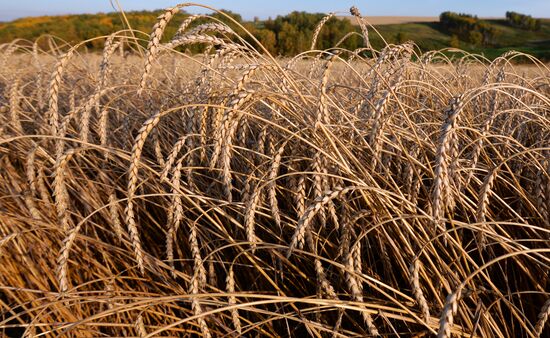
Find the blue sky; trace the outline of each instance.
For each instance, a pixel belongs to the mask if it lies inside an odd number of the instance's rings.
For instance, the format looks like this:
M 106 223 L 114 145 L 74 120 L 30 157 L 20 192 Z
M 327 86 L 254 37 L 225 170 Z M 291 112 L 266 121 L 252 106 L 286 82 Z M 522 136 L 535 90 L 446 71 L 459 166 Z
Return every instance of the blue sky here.
M 294 10 L 301 10 L 312 12 L 346 11 L 350 6 L 356 5 L 364 15 L 435 16 L 446 10 L 469 13 L 481 16 L 503 16 L 507 10 L 512 10 L 538 17 L 550 17 L 550 0 L 424 0 L 420 1 L 404 0 L 375 0 L 367 1 L 363 0 L 341 1 L 315 0 L 272 0 L 268 1 L 252 0 L 199 0 L 196 1 L 220 9 L 228 9 L 241 14 L 246 20 L 257 16 L 261 18 L 274 17 L 280 14 L 285 14 Z M 0 22 L 23 16 L 49 15 L 75 13 L 90 13 L 112 11 L 109 0 L 0 0 Z M 124 10 L 155 9 L 169 7 L 183 0 L 119 0 Z M 204 10 L 195 9 L 190 12 L 204 12 Z

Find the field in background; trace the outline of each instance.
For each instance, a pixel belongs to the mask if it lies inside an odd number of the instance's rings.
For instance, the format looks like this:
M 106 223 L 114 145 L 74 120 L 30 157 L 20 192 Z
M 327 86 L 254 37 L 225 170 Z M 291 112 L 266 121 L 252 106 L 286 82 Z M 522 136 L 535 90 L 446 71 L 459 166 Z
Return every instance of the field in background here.
M 366 28 L 357 9 L 351 8 L 360 23 L 360 49 L 333 48 L 319 52 L 329 17 L 320 21 L 313 32 L 309 51 L 286 58 L 271 58 L 251 37 L 209 17 L 182 16 L 184 4 L 161 13 L 143 49 L 140 33 L 123 31 L 93 41 L 104 46 L 101 55 L 45 35 L 38 42 L 19 40 L 0 45 L 0 336 L 135 337 L 329 336 L 545 337 L 549 335 L 550 291 L 550 68 L 543 62 L 518 52 L 508 52 L 491 61 L 464 51 L 421 51 L 409 42 L 373 47 L 374 33 Z M 200 47 L 201 54 L 182 53 L 191 46 Z M 178 27 L 168 33 L 169 22 L 178 19 Z

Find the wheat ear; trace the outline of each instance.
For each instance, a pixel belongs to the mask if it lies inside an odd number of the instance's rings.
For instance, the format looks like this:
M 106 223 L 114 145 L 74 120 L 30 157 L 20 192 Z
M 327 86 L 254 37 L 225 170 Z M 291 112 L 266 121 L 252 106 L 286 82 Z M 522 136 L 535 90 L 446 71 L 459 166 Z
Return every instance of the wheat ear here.
M 275 153 L 273 157 L 273 161 L 268 175 L 268 198 L 271 209 L 271 212 L 276 224 L 280 229 L 281 225 L 281 220 L 280 211 L 278 206 L 277 195 L 277 185 L 276 180 L 279 169 L 281 163 L 282 155 L 285 149 L 287 142 L 284 142 Z
M 369 33 L 363 18 L 360 13 L 358 8 L 354 6 L 353 5 L 350 9 L 350 13 L 356 18 L 356 20 L 360 27 L 362 32 L 365 45 L 366 48 L 372 49 L 372 47 L 370 43 L 369 34 Z
M 140 95 L 146 86 L 146 82 L 152 67 L 152 65 L 157 54 L 162 36 L 166 27 L 174 15 L 178 13 L 182 5 L 177 6 L 172 8 L 165 9 L 167 10 L 157 18 L 157 21 L 153 27 L 153 30 L 150 36 L 149 42 L 147 47 L 146 58 L 144 69 L 139 86 L 138 95 Z
M 316 213 L 325 205 L 332 200 L 336 198 L 340 197 L 344 195 L 348 192 L 357 188 L 355 187 L 346 187 L 344 188 L 338 188 L 333 191 L 327 191 L 324 195 L 317 198 L 315 200 L 306 210 L 304 214 L 300 219 L 297 224 L 295 232 L 291 240 L 287 253 L 287 259 L 291 256 L 293 251 L 299 243 L 304 243 L 304 236 L 305 232 Z
M 15 131 L 17 135 L 21 135 L 24 133 L 20 118 L 19 116 L 21 108 L 20 107 L 21 92 L 20 83 L 20 76 L 16 75 L 12 81 L 10 85 L 9 96 L 10 116 L 11 124 Z
M 363 295 L 362 286 L 355 276 L 361 273 L 357 266 L 359 266 L 356 253 L 360 250 L 353 249 L 346 254 L 345 263 L 346 270 L 345 271 L 345 277 L 346 283 L 348 287 L 351 292 L 353 299 L 358 302 L 363 303 L 364 301 Z M 379 336 L 379 332 L 375 325 L 372 317 L 369 313 L 365 311 L 361 311 L 361 315 L 367 327 L 369 334 L 373 336 Z M 359 248 L 358 244 L 353 246 L 356 248 Z
M 161 115 L 160 111 L 156 113 L 145 122 L 140 129 L 133 145 L 128 174 L 128 183 L 127 196 L 128 198 L 126 210 L 126 222 L 134 251 L 139 270 L 143 273 L 145 272 L 144 260 L 140 237 L 136 222 L 133 199 L 137 188 L 139 166 L 141 154 L 147 137 L 149 134 L 160 121 Z
M 311 50 L 315 49 L 315 46 L 319 35 L 323 27 L 329 19 L 330 20 L 333 16 L 334 18 L 335 13 L 332 12 L 327 15 L 319 22 L 314 31 L 314 32 L 310 49 Z
M 143 338 L 147 337 L 147 333 L 143 320 L 142 314 L 140 313 L 137 318 L 134 324 L 135 329 L 138 335 L 138 337 Z
M 428 323 L 430 316 L 429 306 L 422 290 L 420 286 L 420 278 L 419 274 L 420 268 L 420 260 L 416 258 L 410 268 L 410 278 L 413 294 L 417 302 L 421 309 L 423 315 L 423 319 Z
M 67 152 L 57 159 L 54 169 L 55 176 L 54 179 L 54 193 L 55 205 L 57 213 L 58 219 L 60 221 L 60 225 L 63 231 L 68 231 L 69 227 L 69 216 L 68 211 L 69 199 L 69 195 L 66 187 L 65 178 L 65 170 L 68 163 L 71 159 L 77 150 L 73 148 L 67 151 Z
M 49 107 L 47 115 L 49 118 L 51 130 L 51 135 L 57 135 L 58 126 L 59 122 L 59 116 L 58 105 L 59 93 L 62 80 L 63 71 L 67 65 L 74 52 L 74 48 L 72 48 L 59 59 L 57 63 L 54 71 L 51 78 L 49 89 Z
M 226 289 L 229 294 L 229 298 L 228 303 L 231 306 L 238 304 L 235 295 L 234 297 L 235 289 L 235 281 L 234 274 L 232 266 L 230 266 L 227 276 L 226 281 Z M 242 333 L 242 329 L 241 324 L 239 313 L 237 308 L 233 308 L 231 311 L 232 319 L 235 330 L 237 331 L 239 335 Z
M 440 137 L 436 156 L 435 175 L 433 195 L 432 215 L 436 227 L 439 227 L 444 230 L 446 225 L 443 220 L 444 212 L 451 203 L 452 195 L 450 186 L 448 169 L 449 165 L 450 142 L 453 136 L 451 135 L 455 132 L 456 124 L 456 120 L 462 108 L 463 102 L 463 96 L 459 96 L 451 100 L 450 106 L 446 113 L 446 121 L 441 125 Z
M 256 248 L 257 242 L 257 237 L 255 233 L 255 218 L 256 210 L 258 206 L 261 202 L 263 193 L 262 188 L 259 184 L 255 187 L 254 191 L 247 202 L 245 212 L 244 223 L 247 240 L 250 244 L 252 252 L 254 253 Z
M 197 19 L 205 17 L 206 16 L 201 14 L 197 14 L 195 15 L 191 15 L 186 18 L 182 22 L 178 28 L 178 29 L 174 35 L 176 37 L 177 37 L 181 36 L 193 21 L 197 20 Z
M 211 334 L 208 326 L 206 321 L 202 315 L 203 312 L 202 307 L 197 297 L 192 297 L 192 309 L 194 314 L 197 318 L 198 323 L 202 333 L 205 338 L 211 338 Z M 194 275 L 191 279 L 191 295 L 195 295 L 199 293 L 199 285 L 198 276 Z
M 492 188 L 496 179 L 498 175 L 498 168 L 493 168 L 486 176 L 484 180 L 479 194 L 477 206 L 476 211 L 476 220 L 478 223 L 482 223 L 481 227 L 485 227 L 486 218 L 487 210 L 488 212 L 489 199 L 492 193 Z M 477 238 L 478 246 L 480 250 L 485 247 L 486 237 L 484 231 L 479 231 Z
M 57 277 L 61 293 L 65 293 L 68 289 L 69 285 L 68 280 L 68 263 L 70 251 L 82 224 L 80 224 L 70 230 L 67 236 L 63 239 L 62 247 L 57 259 Z
M 537 338 L 541 337 L 542 334 L 546 324 L 550 315 L 550 297 L 544 304 L 538 316 L 538 318 L 537 322 L 535 326 L 534 333 Z
M 183 208 L 182 199 L 180 195 L 182 164 L 183 158 L 180 158 L 173 170 L 171 182 L 172 192 L 172 201 L 168 213 L 168 229 L 166 237 L 166 251 L 167 259 L 171 268 L 171 272 L 174 278 L 176 277 L 174 263 L 173 242 L 175 241 L 178 228 L 184 216 L 184 212 Z
M 458 307 L 458 299 L 461 291 L 460 289 L 448 295 L 440 319 L 440 325 L 437 337 L 440 338 L 451 338 L 451 327 L 453 326 L 454 316 L 456 314 Z

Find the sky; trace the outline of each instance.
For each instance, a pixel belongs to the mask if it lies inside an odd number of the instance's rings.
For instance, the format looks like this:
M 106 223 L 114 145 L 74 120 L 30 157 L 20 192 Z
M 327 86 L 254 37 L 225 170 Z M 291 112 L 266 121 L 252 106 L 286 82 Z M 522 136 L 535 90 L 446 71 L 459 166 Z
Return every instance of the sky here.
M 550 17 L 550 0 L 424 0 L 420 1 L 404 0 L 350 0 L 333 1 L 325 0 L 272 0 L 268 1 L 252 0 L 194 0 L 203 4 L 219 9 L 227 9 L 240 14 L 246 19 L 257 17 L 264 19 L 270 16 L 284 15 L 294 10 L 325 13 L 337 11 L 346 12 L 353 5 L 357 6 L 363 15 L 400 16 L 437 16 L 442 12 L 447 10 L 472 14 L 482 17 L 503 17 L 506 11 L 510 10 L 538 17 Z M 6 21 L 25 16 L 107 12 L 113 10 L 109 0 L 0 0 L 0 21 Z M 124 10 L 160 9 L 172 6 L 183 0 L 118 0 Z M 204 13 L 208 10 L 195 7 L 187 10 L 193 13 Z

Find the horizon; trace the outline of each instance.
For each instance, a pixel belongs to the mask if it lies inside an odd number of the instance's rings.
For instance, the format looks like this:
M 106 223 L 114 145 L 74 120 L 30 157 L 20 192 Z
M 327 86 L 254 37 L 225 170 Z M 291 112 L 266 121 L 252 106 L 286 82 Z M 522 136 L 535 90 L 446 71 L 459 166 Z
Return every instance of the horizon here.
M 540 18 L 550 18 L 550 1 L 544 0 L 532 0 L 528 2 L 517 0 L 489 0 L 484 2 L 469 0 L 459 2 L 448 0 L 428 0 L 420 4 L 408 2 L 404 0 L 389 0 L 371 5 L 366 1 L 343 1 L 337 5 L 325 0 L 321 0 L 314 3 L 310 1 L 296 1 L 284 0 L 267 4 L 261 7 L 252 5 L 253 1 L 243 0 L 234 1 L 222 0 L 205 2 L 203 3 L 213 8 L 229 10 L 241 15 L 245 20 L 251 20 L 256 17 L 262 20 L 280 15 L 285 15 L 293 11 L 303 11 L 313 13 L 322 13 L 335 12 L 339 15 L 347 14 L 350 6 L 355 5 L 360 9 L 362 15 L 369 16 L 402 16 L 435 17 L 446 11 L 460 12 L 485 17 L 504 17 L 506 11 L 514 11 Z M 117 11 L 115 0 L 112 5 L 109 0 L 76 2 L 67 0 L 54 0 L 47 3 L 37 3 L 31 0 L 21 0 L 15 3 L 8 0 L 0 0 L 0 21 L 6 22 L 29 16 L 49 16 L 79 14 L 93 14 Z M 167 8 L 179 3 L 173 0 L 139 1 L 119 0 L 120 5 L 124 11 L 154 10 Z M 208 9 L 197 7 L 185 7 L 184 10 L 191 13 L 208 13 Z

